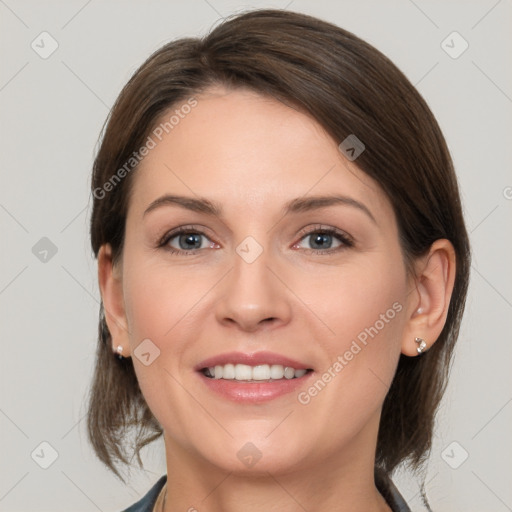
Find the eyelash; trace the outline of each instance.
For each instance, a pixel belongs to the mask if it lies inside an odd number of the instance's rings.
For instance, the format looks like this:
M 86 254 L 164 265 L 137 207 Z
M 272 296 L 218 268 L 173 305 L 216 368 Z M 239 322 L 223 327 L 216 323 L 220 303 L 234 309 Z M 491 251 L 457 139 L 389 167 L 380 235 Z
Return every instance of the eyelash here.
M 325 254 L 334 253 L 354 246 L 354 242 L 350 236 L 345 233 L 334 228 L 327 227 L 327 228 L 318 225 L 307 229 L 300 234 L 300 239 L 294 246 L 308 236 L 314 234 L 320 233 L 330 235 L 338 239 L 342 245 L 338 247 L 327 249 L 304 249 L 309 254 Z M 184 234 L 197 234 L 209 238 L 201 229 L 193 226 L 183 226 L 165 234 L 158 243 L 157 248 L 163 248 L 171 254 L 181 255 L 186 254 L 191 254 L 199 251 L 201 249 L 191 250 L 179 250 L 172 247 L 168 246 L 169 241 L 178 236 Z
M 301 232 L 299 242 L 313 234 L 326 234 L 338 239 L 342 244 L 338 247 L 327 249 L 304 249 L 309 254 L 330 254 L 338 252 L 354 246 L 354 241 L 349 235 L 341 231 L 331 227 L 322 227 L 321 225 L 317 225 L 306 229 L 307 230 Z

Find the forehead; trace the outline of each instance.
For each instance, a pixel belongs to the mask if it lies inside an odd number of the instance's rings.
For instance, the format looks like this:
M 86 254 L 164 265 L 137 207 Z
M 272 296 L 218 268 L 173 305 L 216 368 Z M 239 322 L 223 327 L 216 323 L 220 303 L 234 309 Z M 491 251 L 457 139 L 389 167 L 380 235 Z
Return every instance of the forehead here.
M 390 211 L 390 203 L 377 183 L 341 154 L 337 144 L 313 118 L 274 99 L 246 90 L 227 91 L 221 88 L 213 88 L 195 97 L 195 107 L 181 109 L 179 103 L 165 113 L 156 124 L 160 139 L 153 134 L 154 146 L 143 159 L 133 177 L 131 207 L 139 209 L 164 193 L 177 193 L 211 198 L 236 212 L 242 208 L 271 209 L 296 197 L 336 192 L 370 204 L 375 208 Z

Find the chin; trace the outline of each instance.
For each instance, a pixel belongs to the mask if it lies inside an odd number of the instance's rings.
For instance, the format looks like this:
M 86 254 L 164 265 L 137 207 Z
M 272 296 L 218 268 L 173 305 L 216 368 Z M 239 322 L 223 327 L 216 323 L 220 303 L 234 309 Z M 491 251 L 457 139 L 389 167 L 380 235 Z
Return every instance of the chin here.
M 303 465 L 304 451 L 304 443 L 296 443 L 290 442 L 290 436 L 286 443 L 277 438 L 272 441 L 264 436 L 260 438 L 254 435 L 243 439 L 238 435 L 235 440 L 230 438 L 223 443 L 205 447 L 197 447 L 197 452 L 211 464 L 222 471 L 235 473 L 241 476 L 268 476 L 268 473 L 275 474 L 282 474 L 292 472 Z

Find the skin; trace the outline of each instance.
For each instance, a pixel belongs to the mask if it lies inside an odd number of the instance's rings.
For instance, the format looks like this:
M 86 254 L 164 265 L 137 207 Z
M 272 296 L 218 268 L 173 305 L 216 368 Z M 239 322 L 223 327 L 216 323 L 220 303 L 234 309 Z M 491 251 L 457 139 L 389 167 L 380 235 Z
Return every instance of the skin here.
M 336 144 L 314 119 L 277 101 L 249 91 L 214 88 L 197 97 L 198 105 L 147 155 L 133 177 L 122 257 L 114 266 L 109 245 L 101 248 L 99 259 L 99 281 L 114 347 L 121 345 L 127 357 L 148 337 L 161 353 L 148 367 L 133 356 L 134 367 L 145 399 L 164 430 L 168 480 L 167 512 L 182 510 L 214 511 L 299 510 L 390 511 L 374 484 L 373 470 L 377 435 L 382 405 L 401 353 L 416 357 L 416 336 L 426 339 L 430 348 L 444 326 L 454 279 L 455 255 L 448 240 L 438 240 L 426 255 L 415 262 L 415 275 L 406 273 L 392 205 L 378 184 L 343 157 Z M 229 351 L 255 352 L 267 350 L 307 362 L 319 379 L 365 328 L 372 326 L 396 303 L 403 307 L 306 406 L 298 402 L 295 392 L 261 404 L 239 404 L 213 394 L 200 380 L 192 367 L 208 357 Z M 283 205 L 291 199 L 336 194 L 345 196 L 364 204 L 373 218 L 359 208 L 345 204 L 305 212 L 282 214 Z M 164 194 L 206 198 L 222 205 L 222 216 L 213 216 L 168 204 L 144 213 L 150 204 Z M 171 254 L 168 248 L 180 249 L 180 236 L 170 239 L 166 247 L 158 247 L 159 239 L 176 227 L 188 225 L 206 234 L 187 254 Z M 328 237 L 324 252 L 315 252 L 315 236 L 307 235 L 330 227 L 345 232 L 354 242 L 353 247 Z M 264 250 L 254 262 L 248 264 L 235 250 L 248 235 L 254 238 Z M 242 464 L 236 453 L 249 441 L 263 454 L 251 469 Z

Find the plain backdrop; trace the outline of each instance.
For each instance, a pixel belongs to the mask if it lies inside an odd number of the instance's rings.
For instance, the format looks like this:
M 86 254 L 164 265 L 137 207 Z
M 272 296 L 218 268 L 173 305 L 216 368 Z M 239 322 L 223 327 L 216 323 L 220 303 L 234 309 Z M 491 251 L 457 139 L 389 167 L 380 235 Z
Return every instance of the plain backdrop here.
M 96 262 L 92 257 L 88 237 L 90 171 L 101 127 L 119 91 L 138 66 L 155 50 L 173 38 L 203 35 L 222 17 L 253 7 L 277 7 L 308 13 L 338 24 L 373 44 L 393 60 L 426 99 L 441 125 L 456 164 L 473 251 L 472 275 L 467 309 L 447 392 L 438 419 L 436 435 L 426 477 L 429 500 L 435 512 L 502 512 L 512 509 L 511 471 L 512 445 L 510 438 L 512 418 L 511 336 L 512 296 L 510 263 L 512 198 L 511 151 L 512 130 L 511 1 L 353 0 L 332 1 L 278 0 L 266 2 L 215 0 L 165 1 L 70 1 L 0 0 L 0 122 L 0 217 L 1 233 L 0 302 L 1 334 L 0 375 L 0 510 L 10 512 L 118 511 L 139 499 L 166 470 L 163 446 L 159 441 L 144 452 L 145 471 L 133 470 L 128 486 L 120 482 L 96 459 L 85 437 L 85 402 L 94 363 L 99 295 L 96 280 Z M 422 510 L 416 479 L 401 471 L 394 480 L 414 511 Z

